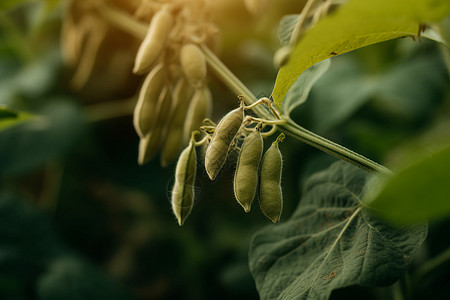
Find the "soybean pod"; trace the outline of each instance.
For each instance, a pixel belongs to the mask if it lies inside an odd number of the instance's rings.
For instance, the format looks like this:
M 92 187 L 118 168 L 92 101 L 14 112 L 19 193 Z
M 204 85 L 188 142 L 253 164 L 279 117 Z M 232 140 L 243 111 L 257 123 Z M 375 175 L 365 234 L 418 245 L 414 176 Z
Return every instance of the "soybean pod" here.
M 165 49 L 170 32 L 172 29 L 174 21 L 172 14 L 167 9 L 161 9 L 153 17 L 150 23 L 148 31 L 146 36 L 139 48 L 135 60 L 133 73 L 138 74 L 142 74 L 150 70 L 152 66 L 163 51 Z
M 234 178 L 234 190 L 235 196 L 240 205 L 244 208 L 245 212 L 249 212 L 251 208 L 251 205 L 256 193 L 258 182 L 258 171 L 263 149 L 263 140 L 259 128 L 257 128 L 254 132 L 250 133 L 244 140 L 239 156 L 236 170 Z
M 188 146 L 184 149 L 180 155 L 176 166 L 175 181 L 172 191 L 171 200 L 172 208 L 180 226 L 182 226 L 191 212 L 194 202 L 195 194 L 195 190 L 194 186 L 195 182 L 197 165 L 197 159 L 195 145 L 195 135 L 199 132 L 193 132 Z
M 276 223 L 279 221 L 283 204 L 283 200 L 281 187 L 282 165 L 282 156 L 278 146 L 279 142 L 284 140 L 284 135 L 282 132 L 272 144 L 266 152 L 263 158 L 261 168 L 260 180 L 259 199 L 261 210 L 272 222 Z
M 207 148 L 205 155 L 205 168 L 211 180 L 214 180 L 227 159 L 227 155 L 231 144 L 240 128 L 242 124 L 244 115 L 244 108 L 242 104 L 240 107 L 233 110 L 223 117 L 217 126 L 214 132 L 210 143 Z

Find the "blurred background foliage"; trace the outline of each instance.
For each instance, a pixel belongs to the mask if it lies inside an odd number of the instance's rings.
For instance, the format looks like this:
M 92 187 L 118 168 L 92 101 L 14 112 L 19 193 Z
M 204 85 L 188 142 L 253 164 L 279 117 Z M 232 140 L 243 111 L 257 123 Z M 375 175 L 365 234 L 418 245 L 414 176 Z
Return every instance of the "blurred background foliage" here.
M 75 90 L 71 87 L 72 69 L 63 64 L 60 48 L 60 31 L 66 1 L 2 1 L 0 18 L 0 123 L 16 120 L 16 124 L 0 129 L 0 299 L 257 299 L 258 295 L 248 268 L 248 242 L 256 231 L 269 223 L 256 206 L 250 214 L 245 214 L 234 199 L 232 188 L 233 163 L 227 164 L 219 179 L 211 183 L 201 168 L 196 182 L 198 195 L 192 214 L 183 227 L 179 227 L 170 209 L 169 194 L 173 181 L 174 164 L 162 169 L 157 158 L 144 166 L 137 165 L 138 138 L 132 124 L 133 94 L 141 79 L 127 74 L 118 66 L 112 66 L 106 77 L 119 76 L 126 84 L 121 92 L 106 90 L 111 86 L 104 77 L 97 86 L 94 75 L 85 89 Z M 331 68 L 314 86 L 309 100 L 294 112 L 293 119 L 301 125 L 376 161 L 392 165 L 411 146 L 411 142 L 436 130 L 449 133 L 450 97 L 449 74 L 439 44 L 427 40 L 417 41 L 405 38 L 376 45 L 333 58 Z M 284 14 L 300 12 L 302 6 L 298 2 L 285 0 L 273 3 L 264 16 L 253 17 L 246 12 L 241 1 L 216 1 L 214 17 L 223 35 L 221 59 L 258 96 L 270 95 L 276 73 L 272 61 L 273 54 L 280 45 L 276 37 L 277 24 Z M 326 167 L 336 159 L 295 140 L 289 139 L 280 146 L 284 156 L 283 185 L 285 203 L 281 221 L 289 217 L 298 203 L 305 179 L 314 172 Z M 434 299 L 443 299 L 449 292 L 450 283 L 445 275 L 450 266 L 448 259 L 429 272 L 422 271 L 423 278 L 416 278 L 416 299 L 422 298 L 432 290 Z M 449 219 L 431 223 L 429 235 L 413 268 L 418 268 L 450 245 Z M 236 97 L 212 76 L 209 81 L 215 98 L 214 120 L 236 105 Z M 334 299 L 386 299 L 386 290 L 352 287 L 332 293 Z M 15 118 L 27 114 L 27 118 Z

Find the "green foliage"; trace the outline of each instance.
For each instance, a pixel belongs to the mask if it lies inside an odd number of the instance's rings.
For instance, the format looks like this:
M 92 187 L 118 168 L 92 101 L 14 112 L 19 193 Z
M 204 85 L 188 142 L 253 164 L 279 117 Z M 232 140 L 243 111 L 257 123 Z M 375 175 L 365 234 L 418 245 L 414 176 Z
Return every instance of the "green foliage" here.
M 262 299 L 327 299 L 333 290 L 355 284 L 375 286 L 393 284 L 408 267 L 418 248 L 425 239 L 427 232 L 427 225 L 398 228 L 392 227 L 373 217 L 367 209 L 360 207 L 367 173 L 341 161 L 334 164 L 327 170 L 312 175 L 306 183 L 305 192 L 296 211 L 288 221 L 277 226 L 269 226 L 260 231 L 252 239 L 249 257 L 250 269 L 255 279 L 258 290 Z
M 0 198 L 0 250 L 2 254 L 0 258 L 0 299 L 39 299 L 43 300 L 62 299 L 133 299 L 123 289 L 116 285 L 96 268 L 90 265 L 82 259 L 72 254 L 62 243 L 46 217 L 38 212 L 21 197 L 11 194 L 1 193 Z
M 20 124 L 28 120 L 33 116 L 29 114 L 24 112 L 20 112 L 8 107 L 4 105 L 0 105 L 0 132 L 9 128 L 10 127 Z
M 33 118 L 23 117 L 28 121 L 9 128 L 0 132 L 0 175 L 9 175 L 18 174 L 29 171 L 41 165 L 50 159 L 61 155 L 67 151 L 77 140 L 83 131 L 84 119 L 79 107 L 64 99 L 57 98 L 40 110 L 40 115 Z
M 330 57 L 351 51 L 362 47 L 405 36 L 415 36 L 418 32 L 420 23 L 437 22 L 450 13 L 450 3 L 445 0 L 413 0 L 401 0 L 393 2 L 388 0 L 368 0 L 362 1 L 350 0 L 335 13 L 322 20 L 314 27 L 306 33 L 295 46 L 288 61 L 279 71 L 272 95 L 279 108 L 287 92 L 298 76 L 314 64 Z M 285 21 L 285 26 L 290 26 L 292 22 Z
M 450 145 L 436 148 L 439 150 L 432 150 L 427 153 L 415 158 L 415 161 L 406 165 L 392 176 L 388 178 L 377 187 L 373 195 L 366 200 L 369 202 L 368 206 L 385 218 L 395 223 L 404 224 L 412 224 L 429 220 L 444 218 L 450 215 L 450 203 L 449 199 L 450 191 L 450 173 L 446 167 L 450 165 Z
M 330 60 L 326 60 L 313 66 L 301 74 L 288 92 L 286 98 L 283 102 L 281 106 L 281 111 L 284 116 L 289 116 L 294 109 L 306 101 L 308 97 L 310 91 L 313 86 L 320 77 L 325 74 L 328 69 L 330 65 Z
M 398 42 L 394 41 L 386 43 L 375 48 L 359 50 L 352 55 L 344 55 L 334 58 L 331 67 L 317 82 L 312 89 L 312 96 L 306 107 L 302 106 L 303 112 L 311 120 L 310 129 L 321 133 L 329 131 L 346 120 L 367 103 L 374 102 L 386 113 L 390 113 L 398 119 L 408 121 L 421 119 L 430 109 L 435 101 L 442 96 L 442 90 L 447 83 L 447 74 L 438 52 L 431 56 L 432 49 L 428 50 L 426 54 L 418 52 L 418 44 L 408 40 Z M 410 58 L 395 59 L 392 53 L 398 53 L 402 47 L 412 48 L 410 52 L 403 53 Z M 295 91 L 295 82 L 282 105 L 287 101 L 290 94 Z

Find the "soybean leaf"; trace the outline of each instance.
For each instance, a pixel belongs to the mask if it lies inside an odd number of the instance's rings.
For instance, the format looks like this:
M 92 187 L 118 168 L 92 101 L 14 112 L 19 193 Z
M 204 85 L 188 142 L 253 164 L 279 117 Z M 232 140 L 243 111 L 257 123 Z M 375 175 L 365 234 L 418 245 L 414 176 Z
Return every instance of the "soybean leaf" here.
M 418 32 L 420 23 L 437 22 L 441 20 L 450 13 L 450 2 L 446 0 L 399 0 L 395 1 L 385 0 L 350 0 L 335 12 L 323 19 L 315 26 L 305 33 L 295 46 L 288 62 L 279 70 L 272 96 L 279 108 L 287 92 L 298 76 L 314 64 L 327 58 L 373 44 L 405 36 L 415 36 Z
M 369 207 L 373 209 L 383 217 L 393 222 L 403 224 L 409 224 L 446 217 L 450 215 L 450 203 L 449 199 L 450 191 L 450 173 L 447 166 L 450 166 L 450 145 L 440 146 L 433 144 L 438 150 L 431 150 L 417 158 L 411 163 L 407 165 L 397 172 L 391 177 L 379 184 L 378 191 L 375 191 L 368 196 Z
M 32 117 L 32 115 L 27 113 L 18 111 L 4 105 L 0 105 L 0 131 L 4 130 L 8 128 L 22 123 L 28 120 Z
M 300 75 L 296 81 L 288 92 L 286 98 L 283 102 L 281 107 L 281 111 L 284 116 L 289 116 L 292 111 L 307 100 L 309 93 L 314 84 L 328 69 L 330 65 L 330 60 L 326 60 L 311 67 Z
M 327 299 L 332 290 L 355 284 L 375 286 L 393 284 L 407 268 L 427 233 L 427 225 L 418 225 L 411 227 L 395 228 L 382 222 L 371 214 L 369 210 L 360 205 L 367 174 L 363 171 L 347 163 L 337 162 L 324 171 L 312 175 L 307 182 L 305 190 L 299 206 L 291 218 L 285 223 L 264 228 L 253 237 L 250 247 L 249 259 L 250 269 L 255 279 L 257 288 L 262 299 Z

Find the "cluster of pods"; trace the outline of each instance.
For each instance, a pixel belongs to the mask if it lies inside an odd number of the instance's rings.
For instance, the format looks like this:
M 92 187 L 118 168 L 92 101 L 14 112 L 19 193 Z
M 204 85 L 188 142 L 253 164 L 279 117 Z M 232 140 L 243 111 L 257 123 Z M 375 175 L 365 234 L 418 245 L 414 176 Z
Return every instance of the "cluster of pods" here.
M 138 163 L 143 164 L 152 158 L 161 149 L 161 164 L 165 166 L 175 159 L 183 145 L 187 143 L 191 132 L 202 124 L 202 120 L 211 114 L 212 106 L 212 95 L 206 81 L 207 70 L 205 56 L 201 48 L 214 36 L 214 29 L 207 21 L 201 22 L 194 22 L 192 9 L 188 6 L 183 6 L 175 1 L 160 6 L 151 19 L 146 36 L 140 46 L 136 56 L 133 72 L 137 74 L 147 74 L 140 91 L 134 114 L 134 126 L 140 138 Z
M 189 144 L 180 155 L 176 166 L 175 181 L 171 195 L 172 208 L 180 226 L 185 222 L 193 207 L 195 196 L 195 181 L 197 169 L 197 156 L 196 147 L 206 142 L 208 143 L 205 153 L 204 166 L 210 179 L 214 181 L 226 161 L 230 150 L 237 145 L 236 140 L 243 132 L 248 131 L 241 145 L 234 178 L 234 193 L 237 201 L 244 208 L 245 212 L 249 212 L 253 201 L 258 193 L 261 211 L 275 223 L 279 222 L 283 204 L 281 185 L 282 163 L 282 156 L 277 143 L 284 140 L 284 134 L 280 134 L 263 156 L 263 148 L 262 121 L 258 120 L 255 127 L 246 127 L 246 125 L 254 123 L 256 119 L 249 117 L 244 120 L 245 110 L 249 107 L 245 107 L 242 101 L 240 106 L 226 114 L 212 131 L 212 135 L 201 141 L 197 142 L 195 137 L 199 134 L 198 130 L 192 133 Z

